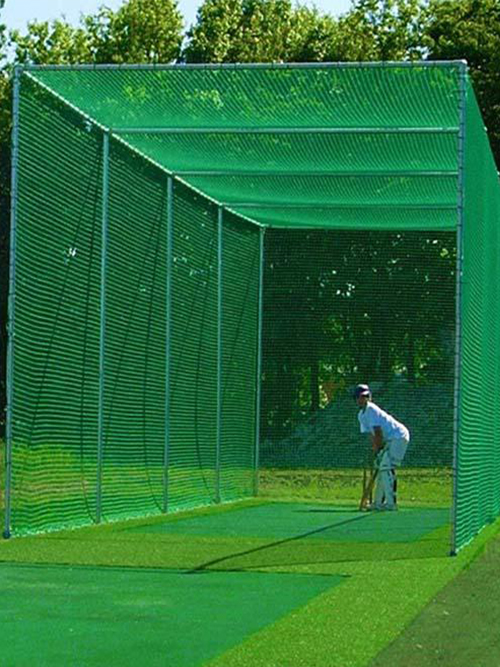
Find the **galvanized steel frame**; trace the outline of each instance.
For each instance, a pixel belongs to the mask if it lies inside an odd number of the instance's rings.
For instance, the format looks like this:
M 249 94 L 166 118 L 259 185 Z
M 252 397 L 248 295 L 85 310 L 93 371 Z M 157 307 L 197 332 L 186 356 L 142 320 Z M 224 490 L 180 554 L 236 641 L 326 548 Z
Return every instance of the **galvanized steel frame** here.
M 100 294 L 100 319 L 99 342 L 99 379 L 98 402 L 98 425 L 97 458 L 96 503 L 96 523 L 100 523 L 102 519 L 102 505 L 103 461 L 105 433 L 104 426 L 104 413 L 106 366 L 106 303 L 107 269 L 108 224 L 109 210 L 109 177 L 110 155 L 110 135 L 106 131 L 103 135 L 102 199 L 101 248 L 101 271 Z
M 15 325 L 16 285 L 16 251 L 17 229 L 18 181 L 19 151 L 19 121 L 20 101 L 21 69 L 16 66 L 14 70 L 13 83 L 13 97 L 12 110 L 13 114 L 11 174 L 11 193 L 9 283 L 8 304 L 8 330 L 6 387 L 7 395 L 6 418 L 5 488 L 5 511 L 3 536 L 8 539 L 11 534 L 12 486 L 13 416 L 14 384 L 14 359 Z
M 173 195 L 174 180 L 181 182 L 193 191 L 203 193 L 183 180 L 181 176 L 198 175 L 221 175 L 225 172 L 171 172 L 126 142 L 119 134 L 196 132 L 205 133 L 281 133 L 285 134 L 310 133 L 452 133 L 458 135 L 459 153 L 458 172 L 431 172 L 424 175 L 458 176 L 458 208 L 445 206 L 405 207 L 400 208 L 458 209 L 457 248 L 456 327 L 454 414 L 452 540 L 452 553 L 456 552 L 456 528 L 457 474 L 460 418 L 460 361 L 461 347 L 464 202 L 465 86 L 467 67 L 465 61 L 415 62 L 413 63 L 333 63 L 206 65 L 123 65 L 117 68 L 127 70 L 152 70 L 185 68 L 215 70 L 220 69 L 257 69 L 389 67 L 458 67 L 460 83 L 459 126 L 438 128 L 210 128 L 105 128 L 35 77 L 29 77 L 103 132 L 102 231 L 101 266 L 101 312 L 99 358 L 99 393 L 96 521 L 100 523 L 102 516 L 102 460 L 104 444 L 104 421 L 106 326 L 106 262 L 107 248 L 110 138 L 117 140 L 168 175 L 167 198 L 167 241 L 166 368 L 164 482 L 164 511 L 168 511 L 169 420 L 170 404 L 169 380 L 170 376 L 171 308 L 172 293 Z M 5 537 L 9 537 L 11 528 L 12 422 L 15 327 L 15 273 L 19 138 L 19 98 L 22 72 L 42 70 L 94 70 L 117 69 L 116 65 L 48 66 L 16 66 L 14 74 L 12 153 L 12 171 L 9 312 L 9 333 L 7 363 L 7 424 Z M 265 226 L 235 212 L 232 207 L 256 206 L 252 203 L 220 202 L 204 194 L 205 198 L 218 206 L 218 332 L 217 408 L 216 499 L 220 503 L 220 481 L 222 410 L 222 294 L 223 211 L 224 207 L 242 219 L 259 227 L 259 265 L 256 397 L 255 414 L 254 494 L 258 494 L 262 352 L 262 338 Z M 358 206 L 323 206 L 319 208 L 361 208 Z
M 452 529 L 450 554 L 454 556 L 457 552 L 457 516 L 459 449 L 461 416 L 461 368 L 462 346 L 462 324 L 463 320 L 462 311 L 463 292 L 462 288 L 463 282 L 464 240 L 465 210 L 464 206 L 465 194 L 465 153 L 466 131 L 466 86 L 467 64 L 462 61 L 459 73 L 459 106 L 458 111 L 459 119 L 458 154 L 458 199 L 456 240 L 457 246 L 456 269 L 456 293 L 455 344 L 454 387 L 453 452 L 452 475 L 452 500 L 451 519 Z

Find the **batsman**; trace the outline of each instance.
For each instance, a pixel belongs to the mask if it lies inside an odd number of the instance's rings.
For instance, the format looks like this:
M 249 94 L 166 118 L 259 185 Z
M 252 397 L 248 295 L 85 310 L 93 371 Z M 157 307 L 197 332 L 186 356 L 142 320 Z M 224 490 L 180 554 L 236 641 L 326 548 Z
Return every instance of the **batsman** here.
M 380 511 L 397 509 L 396 485 L 396 469 L 403 461 L 410 439 L 409 429 L 373 402 L 370 387 L 365 384 L 360 384 L 355 387 L 354 397 L 357 404 L 360 409 L 358 415 L 361 433 L 370 433 L 375 460 L 374 478 L 376 483 L 373 503 L 369 509 Z

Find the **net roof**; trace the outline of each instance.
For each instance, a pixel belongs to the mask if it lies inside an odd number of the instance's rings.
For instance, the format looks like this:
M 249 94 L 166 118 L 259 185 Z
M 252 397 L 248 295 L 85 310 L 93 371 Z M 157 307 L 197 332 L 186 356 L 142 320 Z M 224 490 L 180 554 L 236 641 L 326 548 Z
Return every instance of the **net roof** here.
M 55 67 L 33 68 L 27 74 L 136 149 L 203 193 L 259 223 L 271 226 L 394 229 L 451 229 L 457 225 L 460 74 L 463 62 L 444 63 L 392 64 L 186 66 L 124 67 L 117 66 L 62 68 Z

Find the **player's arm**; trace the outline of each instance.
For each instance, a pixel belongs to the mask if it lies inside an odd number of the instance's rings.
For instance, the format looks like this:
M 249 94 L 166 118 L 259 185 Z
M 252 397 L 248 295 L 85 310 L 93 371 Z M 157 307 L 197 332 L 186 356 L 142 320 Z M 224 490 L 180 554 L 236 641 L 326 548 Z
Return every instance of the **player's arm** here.
M 383 447 L 383 435 L 382 430 L 380 426 L 374 426 L 372 436 L 372 447 L 375 454 L 377 454 Z

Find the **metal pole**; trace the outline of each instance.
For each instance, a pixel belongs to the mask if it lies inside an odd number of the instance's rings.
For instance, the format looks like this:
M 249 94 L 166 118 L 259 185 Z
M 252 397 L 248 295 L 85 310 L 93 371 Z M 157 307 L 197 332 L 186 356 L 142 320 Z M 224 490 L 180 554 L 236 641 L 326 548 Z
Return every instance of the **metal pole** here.
M 456 309 L 455 342 L 454 415 L 453 450 L 453 497 L 451 515 L 452 525 L 451 548 L 451 555 L 455 555 L 457 551 L 457 515 L 458 481 L 460 425 L 461 371 L 462 343 L 462 296 L 464 236 L 465 165 L 466 106 L 466 86 L 467 64 L 462 61 L 459 73 L 459 124 L 458 147 L 458 214 L 456 240 L 457 246 L 456 271 Z
M 101 241 L 101 274 L 100 297 L 100 334 L 99 357 L 99 382 L 98 407 L 97 479 L 96 496 L 96 523 L 100 523 L 102 518 L 102 486 L 104 439 L 104 409 L 105 387 L 105 363 L 106 341 L 106 292 L 108 225 L 109 201 L 109 133 L 105 132 L 103 136 L 103 165 L 102 188 L 102 218 Z
M 219 206 L 218 211 L 218 291 L 217 295 L 218 305 L 217 346 L 217 407 L 216 446 L 216 502 L 221 503 L 221 450 L 222 428 L 222 400 L 223 396 L 222 385 L 222 327 L 223 305 L 223 208 Z
M 424 177 L 427 178 L 456 178 L 458 175 L 457 171 L 450 170 L 408 171 L 403 170 L 399 171 L 390 170 L 384 171 L 365 171 L 361 172 L 349 171 L 336 171 L 326 170 L 308 171 L 292 170 L 288 171 L 268 170 L 238 170 L 237 172 L 225 169 L 216 170 L 210 169 L 208 170 L 176 170 L 175 175 L 182 177 L 226 177 L 265 178 L 269 177 L 284 178 L 315 178 L 319 177 L 334 178 L 354 178 L 358 179 L 369 178 L 396 178 L 403 177 L 412 179 Z
M 295 203 L 283 202 L 261 202 L 257 201 L 253 202 L 223 201 L 220 205 L 233 207 L 237 210 L 247 208 L 269 210 L 277 209 L 280 210 L 286 209 L 297 210 L 343 210 L 347 211 L 358 210 L 383 210 L 414 211 L 456 211 L 458 207 L 454 204 L 433 205 L 425 204 L 419 205 L 397 204 L 340 204 L 318 203 L 314 202 L 306 203 L 299 202 Z
M 165 379 L 165 429 L 163 486 L 164 490 L 163 509 L 166 514 L 168 510 L 169 486 L 169 461 L 170 433 L 171 377 L 171 345 L 172 329 L 171 325 L 172 299 L 172 277 L 173 255 L 174 196 L 173 189 L 174 181 L 172 177 L 169 177 L 167 183 L 167 236 L 166 259 L 166 356 Z
M 257 367 L 256 390 L 256 422 L 255 426 L 254 483 L 254 495 L 257 496 L 259 491 L 259 458 L 260 436 L 261 395 L 262 355 L 262 335 L 263 313 L 263 296 L 264 274 L 264 250 L 265 228 L 260 228 L 259 233 L 259 272 L 258 295 L 258 322 L 257 345 Z
M 15 67 L 13 81 L 13 125 L 11 142 L 12 150 L 11 179 L 10 247 L 8 314 L 7 380 L 6 442 L 5 503 L 5 519 L 3 536 L 7 539 L 11 534 L 12 484 L 13 417 L 14 365 L 15 319 L 16 275 L 16 238 L 17 216 L 18 180 L 19 146 L 19 116 L 21 71 L 19 67 Z
M 426 134 L 458 134 L 459 127 L 331 127 L 327 126 L 315 127 L 256 127 L 252 126 L 236 127 L 201 127 L 185 126 L 183 127 L 116 127 L 110 128 L 113 134 L 193 134 L 242 134 L 301 135 L 317 134 L 324 135 L 339 134 L 360 135 L 373 135 Z
M 142 64 L 109 64 L 43 65 L 25 65 L 24 69 L 28 71 L 77 70 L 158 70 L 162 71 L 175 70 L 194 70 L 199 69 L 210 70 L 275 69 L 354 69 L 380 68 L 385 69 L 394 68 L 398 69 L 409 68 L 436 68 L 441 69 L 449 67 L 455 67 L 462 62 L 458 60 L 428 61 L 418 60 L 420 61 L 378 61 L 334 62 L 262 63 L 186 63 L 166 64 L 161 63 L 155 64 L 150 63 Z

